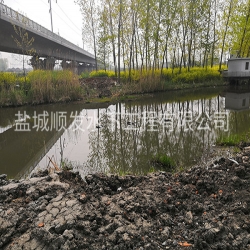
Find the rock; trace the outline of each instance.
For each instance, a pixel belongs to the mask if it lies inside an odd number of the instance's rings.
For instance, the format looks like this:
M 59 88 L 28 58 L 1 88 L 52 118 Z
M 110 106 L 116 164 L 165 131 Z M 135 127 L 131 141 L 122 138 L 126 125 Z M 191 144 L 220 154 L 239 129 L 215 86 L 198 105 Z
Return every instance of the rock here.
M 244 147 L 243 150 L 244 153 L 250 154 L 250 146 L 246 147 Z
M 164 237 L 168 238 L 170 234 L 170 228 L 169 227 L 165 227 L 162 231 L 161 233 Z
M 240 167 L 236 167 L 235 170 L 237 176 L 241 178 L 244 178 L 246 175 L 245 167 L 243 166 L 238 166 Z
M 1 174 L 0 176 L 0 180 L 7 180 L 7 175 L 5 174 Z
M 191 211 L 188 211 L 186 214 L 186 218 L 185 219 L 186 223 L 191 224 L 192 224 L 193 220 L 193 216 Z

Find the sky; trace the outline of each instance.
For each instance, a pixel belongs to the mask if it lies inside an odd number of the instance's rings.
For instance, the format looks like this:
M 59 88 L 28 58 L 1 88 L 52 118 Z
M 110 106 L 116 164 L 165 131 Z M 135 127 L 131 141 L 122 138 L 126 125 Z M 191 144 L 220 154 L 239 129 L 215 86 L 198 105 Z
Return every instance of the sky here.
M 51 0 L 52 8 L 53 31 L 69 41 L 83 48 L 82 35 L 82 18 L 79 6 L 75 4 L 74 0 Z M 50 6 L 47 0 L 4 0 L 4 4 L 26 16 L 30 19 L 34 21 L 48 29 L 51 30 L 51 20 L 49 10 Z M 15 62 L 12 60 L 14 57 L 7 53 L 0 52 L 1 53 L 0 58 L 8 58 L 11 65 L 15 67 Z M 85 45 L 84 49 L 89 50 Z

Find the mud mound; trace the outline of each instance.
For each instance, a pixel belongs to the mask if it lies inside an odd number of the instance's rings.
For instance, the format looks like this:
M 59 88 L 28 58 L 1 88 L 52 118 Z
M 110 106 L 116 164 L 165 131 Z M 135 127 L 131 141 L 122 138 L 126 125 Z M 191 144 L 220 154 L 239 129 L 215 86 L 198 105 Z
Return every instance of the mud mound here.
M 67 172 L 61 172 L 48 175 L 48 173 L 39 174 L 28 180 L 18 181 L 8 181 L 5 175 L 0 175 L 0 249 L 7 249 L 136 249 L 140 250 L 149 249 L 250 249 L 250 169 L 249 158 L 250 154 L 247 150 L 233 159 L 222 158 L 206 168 L 196 167 L 184 172 L 173 175 L 171 173 L 161 172 L 144 176 L 118 176 L 99 174 L 88 175 L 83 181 L 77 173 Z

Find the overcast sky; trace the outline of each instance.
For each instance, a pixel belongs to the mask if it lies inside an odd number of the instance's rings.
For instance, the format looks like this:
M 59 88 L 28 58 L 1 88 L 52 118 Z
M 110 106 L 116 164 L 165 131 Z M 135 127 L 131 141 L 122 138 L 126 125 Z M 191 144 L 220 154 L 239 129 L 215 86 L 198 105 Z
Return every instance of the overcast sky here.
M 56 0 L 51 0 L 52 8 L 53 27 L 53 31 L 76 45 L 82 47 L 83 45 L 81 32 L 82 28 L 82 18 L 79 6 L 73 2 L 75 0 Z M 50 4 L 49 6 L 48 0 L 4 0 L 4 4 L 19 12 L 48 29 L 51 30 L 51 22 L 49 10 Z M 1 53 L 1 57 L 5 57 L 7 53 Z M 85 47 L 86 51 L 89 49 Z

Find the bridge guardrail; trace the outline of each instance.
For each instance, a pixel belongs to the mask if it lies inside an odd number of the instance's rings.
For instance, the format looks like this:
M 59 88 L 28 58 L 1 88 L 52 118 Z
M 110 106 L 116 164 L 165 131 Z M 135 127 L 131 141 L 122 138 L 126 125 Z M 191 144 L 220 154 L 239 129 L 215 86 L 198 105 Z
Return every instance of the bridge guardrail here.
M 26 26 L 32 29 L 42 33 L 49 37 L 54 39 L 56 42 L 66 46 L 80 53 L 83 53 L 88 56 L 92 58 L 94 58 L 94 56 L 90 53 L 70 42 L 58 35 L 49 30 L 37 23 L 23 15 L 9 7 L 5 5 L 0 3 L 0 18 L 2 14 L 10 19 L 13 19 L 20 23 L 22 26 Z

